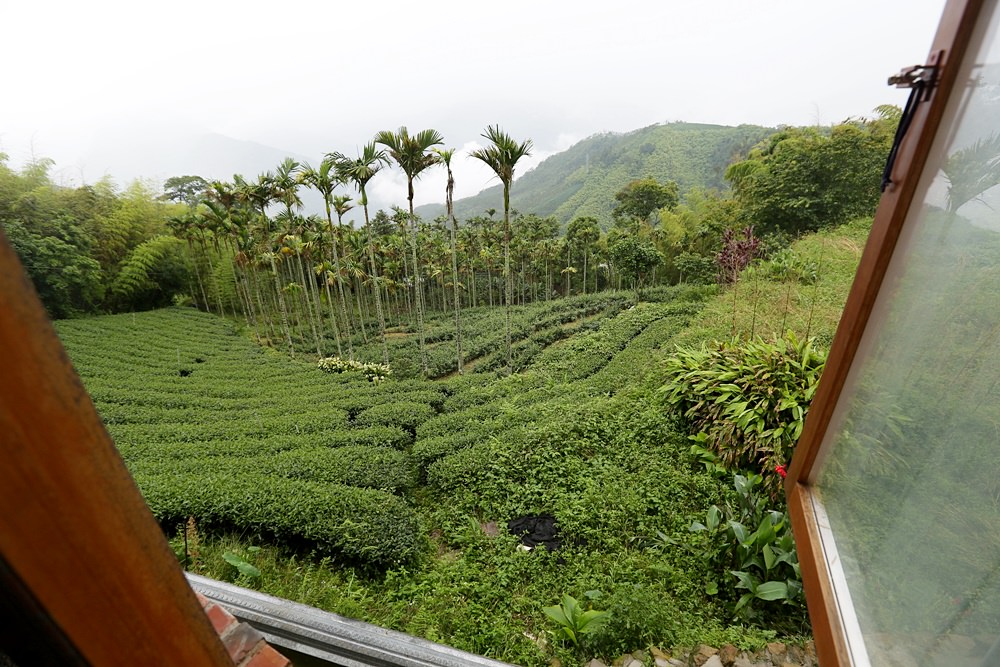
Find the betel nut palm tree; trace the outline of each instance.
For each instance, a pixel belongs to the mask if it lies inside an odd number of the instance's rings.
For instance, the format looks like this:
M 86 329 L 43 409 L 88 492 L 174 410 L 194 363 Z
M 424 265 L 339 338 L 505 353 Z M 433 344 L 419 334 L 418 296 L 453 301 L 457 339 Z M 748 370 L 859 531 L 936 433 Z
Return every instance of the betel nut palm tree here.
M 519 143 L 497 126 L 489 126 L 482 136 L 490 141 L 492 145 L 472 151 L 470 156 L 483 162 L 493 171 L 503 184 L 504 212 L 503 242 L 505 291 L 505 342 L 508 370 L 508 374 L 512 374 L 513 370 L 511 335 L 511 307 L 513 295 L 512 275 L 510 268 L 510 189 L 514 176 L 514 170 L 517 163 L 521 158 L 530 156 L 533 145 L 530 139 Z
M 275 284 L 276 295 L 278 300 L 282 326 L 289 349 L 290 357 L 294 358 L 294 348 L 289 323 L 287 306 L 285 302 L 276 264 L 277 254 L 272 245 L 271 233 L 273 225 L 267 214 L 267 209 L 270 204 L 278 199 L 277 191 L 274 185 L 274 175 L 268 172 L 259 175 L 256 182 L 245 181 L 241 178 L 237 179 L 235 185 L 237 198 L 245 204 L 259 212 L 260 237 L 263 243 L 268 244 L 265 252 L 261 253 L 261 257 L 269 262 Z
M 456 337 L 457 372 L 461 375 L 463 371 L 463 364 L 460 309 L 461 309 L 457 253 L 457 237 L 458 233 L 457 222 L 454 213 L 453 199 L 455 182 L 451 167 L 451 161 L 455 153 L 455 149 L 434 149 L 447 171 L 446 198 L 447 217 L 451 224 L 450 231 L 451 258 L 452 268 L 452 278 L 454 293 L 454 301 Z
M 341 320 L 347 342 L 349 358 L 353 361 L 354 357 L 350 319 L 347 314 L 346 299 L 342 280 L 343 276 L 340 258 L 338 238 L 332 219 L 332 207 L 337 199 L 350 199 L 333 196 L 333 190 L 344 182 L 341 176 L 337 173 L 335 160 L 328 156 L 323 159 L 318 168 L 313 168 L 307 165 L 300 167 L 300 178 L 307 185 L 318 191 L 324 199 L 326 218 L 330 229 L 332 253 L 334 264 L 334 272 L 337 288 Z M 342 214 L 338 207 L 338 224 L 341 220 Z M 346 200 L 339 205 L 346 205 Z
M 413 206 L 414 192 L 413 183 L 423 171 L 439 162 L 439 156 L 430 149 L 443 143 L 443 136 L 434 129 L 427 129 L 412 135 L 404 125 L 397 132 L 381 131 L 375 137 L 375 142 L 386 147 L 389 155 L 407 176 L 409 215 L 412 238 L 412 259 L 421 368 L 425 375 L 428 369 L 423 321 L 423 299 L 417 251 L 418 241 L 418 233 Z
M 388 157 L 384 151 L 376 148 L 375 142 L 371 142 L 364 146 L 359 157 L 353 160 L 338 152 L 330 153 L 325 156 L 334 162 L 337 173 L 345 179 L 354 182 L 360 194 L 360 202 L 363 208 L 366 226 L 372 286 L 375 299 L 376 312 L 380 331 L 380 337 L 384 363 L 389 364 L 388 352 L 385 335 L 385 319 L 382 306 L 380 290 L 381 288 L 375 261 L 374 244 L 369 217 L 366 187 L 368 183 L 388 162 Z

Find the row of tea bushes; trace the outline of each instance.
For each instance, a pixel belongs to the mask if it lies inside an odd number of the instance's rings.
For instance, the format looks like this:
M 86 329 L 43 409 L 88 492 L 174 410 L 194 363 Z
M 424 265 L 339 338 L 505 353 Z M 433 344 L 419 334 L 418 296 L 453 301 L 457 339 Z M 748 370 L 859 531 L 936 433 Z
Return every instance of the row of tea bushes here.
M 201 525 L 252 531 L 332 555 L 381 567 L 411 559 L 421 547 L 420 530 L 414 511 L 398 496 L 417 483 L 416 466 L 408 449 L 419 424 L 437 414 L 447 398 L 446 389 L 425 381 L 393 381 L 377 386 L 345 376 L 329 376 L 303 360 L 292 360 L 240 337 L 226 320 L 187 309 L 170 309 L 146 313 L 57 322 L 57 329 L 110 432 L 155 514 L 167 526 L 192 516 Z
M 274 538 L 293 544 L 304 542 L 323 552 L 381 568 L 411 561 L 423 547 L 422 528 L 414 511 L 400 498 L 381 491 L 263 475 L 191 474 L 149 475 L 137 472 L 134 476 L 153 514 L 165 526 L 178 525 L 195 516 L 202 527 L 232 528 L 265 538 Z
M 336 449 L 304 446 L 291 449 L 270 451 L 263 455 L 257 449 L 243 452 L 243 456 L 229 452 L 201 455 L 190 453 L 184 456 L 132 459 L 128 464 L 132 473 L 158 476 L 203 474 L 207 469 L 217 474 L 244 475 L 271 475 L 284 478 L 375 489 L 396 493 L 414 487 L 416 482 L 416 468 L 409 454 L 397 450 L 379 447 L 349 446 Z
M 525 349 L 532 349 L 545 339 L 553 341 L 572 333 L 574 322 L 578 327 L 588 318 L 599 319 L 612 316 L 628 306 L 630 298 L 621 293 L 604 292 L 599 294 L 583 295 L 525 306 L 517 306 L 512 309 L 511 333 L 513 343 Z M 502 364 L 494 359 L 497 351 L 502 350 L 505 336 L 505 317 L 502 309 L 494 308 L 463 309 L 462 320 L 463 355 L 466 362 L 476 361 L 473 371 L 478 372 L 491 371 L 507 363 L 503 354 Z M 449 375 L 455 371 L 454 326 L 452 316 L 447 314 L 437 314 L 425 322 L 425 340 L 429 378 Z M 387 342 L 390 360 L 396 377 L 411 377 L 419 374 L 420 365 L 417 336 L 415 326 L 397 327 L 393 332 L 411 334 L 402 337 L 392 336 Z M 355 343 L 356 352 L 364 359 L 381 359 L 381 354 L 378 342 L 374 337 L 366 344 Z M 521 368 L 530 361 L 530 355 L 523 355 Z M 532 338 L 532 344 L 521 343 Z M 485 365 L 475 360 L 486 359 Z

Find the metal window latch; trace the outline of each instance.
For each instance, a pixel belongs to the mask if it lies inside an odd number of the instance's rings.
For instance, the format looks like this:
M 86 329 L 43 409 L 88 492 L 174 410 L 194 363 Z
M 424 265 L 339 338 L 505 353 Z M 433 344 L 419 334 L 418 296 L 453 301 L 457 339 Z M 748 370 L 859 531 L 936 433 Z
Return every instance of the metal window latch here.
M 897 87 L 911 89 L 920 88 L 927 97 L 937 82 L 938 71 L 943 51 L 939 51 L 929 56 L 927 64 L 910 66 L 903 69 L 898 73 L 888 78 L 888 85 Z
M 933 77 L 936 67 L 923 65 L 915 65 L 903 69 L 897 74 L 889 77 L 888 81 L 888 85 L 893 85 L 899 88 L 912 88 L 918 82 L 926 82 Z
M 937 83 L 938 70 L 943 56 L 944 51 L 939 51 L 930 55 L 927 64 L 911 66 L 903 69 L 896 75 L 889 77 L 888 84 L 900 88 L 910 88 L 910 95 L 902 113 L 894 140 L 883 174 L 881 188 L 884 193 L 893 184 L 892 173 L 901 143 L 913 119 L 918 105 L 922 102 L 930 99 L 931 94 Z

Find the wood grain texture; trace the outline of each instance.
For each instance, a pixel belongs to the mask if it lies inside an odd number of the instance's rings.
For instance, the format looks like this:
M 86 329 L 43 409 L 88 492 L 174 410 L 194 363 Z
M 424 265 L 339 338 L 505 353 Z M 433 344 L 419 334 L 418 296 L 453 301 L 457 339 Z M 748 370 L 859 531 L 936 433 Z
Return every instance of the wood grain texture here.
M 65 353 L 34 290 L 4 235 L 0 232 L 0 450 L 0 555 L 91 665 L 135 665 L 142 664 L 232 666 L 231 661 L 185 579 L 173 553 L 139 493 Z

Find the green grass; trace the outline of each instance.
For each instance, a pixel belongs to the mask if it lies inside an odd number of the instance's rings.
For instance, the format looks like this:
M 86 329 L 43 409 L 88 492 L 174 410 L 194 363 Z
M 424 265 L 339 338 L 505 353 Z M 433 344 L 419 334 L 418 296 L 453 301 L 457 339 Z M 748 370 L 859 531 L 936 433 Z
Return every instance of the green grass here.
M 403 373 L 377 386 L 351 374 L 327 375 L 307 361 L 255 346 L 244 332 L 225 320 L 186 308 L 58 322 L 57 329 L 120 450 L 179 553 L 183 553 L 182 526 L 194 517 L 188 536 L 192 570 L 509 662 L 541 666 L 557 656 L 566 664 L 653 646 L 670 647 L 728 643 L 752 649 L 778 636 L 773 626 L 751 627 L 734 622 L 725 601 L 704 593 L 705 561 L 687 527 L 727 495 L 726 487 L 689 457 L 686 428 L 655 394 L 664 377 L 661 361 L 679 345 L 732 336 L 733 291 L 683 286 L 654 290 L 656 301 L 633 305 L 632 293 L 590 295 L 520 308 L 515 315 L 515 376 L 501 377 L 502 312 L 469 311 L 464 337 L 472 372 L 453 376 L 450 317 L 428 318 L 427 331 L 433 370 L 442 380 L 406 379 L 416 368 L 416 338 L 411 332 L 393 336 L 389 353 Z M 736 289 L 736 330 L 741 335 L 775 335 L 788 328 L 830 339 L 867 229 L 859 224 L 799 241 L 795 253 L 823 255 L 820 279 L 814 286 L 747 278 Z M 595 608 L 610 611 L 612 620 L 578 649 L 559 643 L 542 609 L 569 594 L 584 601 L 589 591 Z M 523 514 L 555 515 L 565 547 L 557 553 L 519 551 L 505 523 Z M 260 578 L 241 576 L 221 556 L 235 552 L 262 569 Z M 381 358 L 377 344 L 358 341 L 359 358 Z
M 677 345 L 697 345 L 714 340 L 745 339 L 758 336 L 770 341 L 781 337 L 790 330 L 801 340 L 812 336 L 818 345 L 829 349 L 871 226 L 871 219 L 863 219 L 835 228 L 804 237 L 793 244 L 792 250 L 797 258 L 815 264 L 819 278 L 813 285 L 793 280 L 782 281 L 768 277 L 765 271 L 745 272 L 738 283 L 707 303 L 690 327 L 674 339 Z

